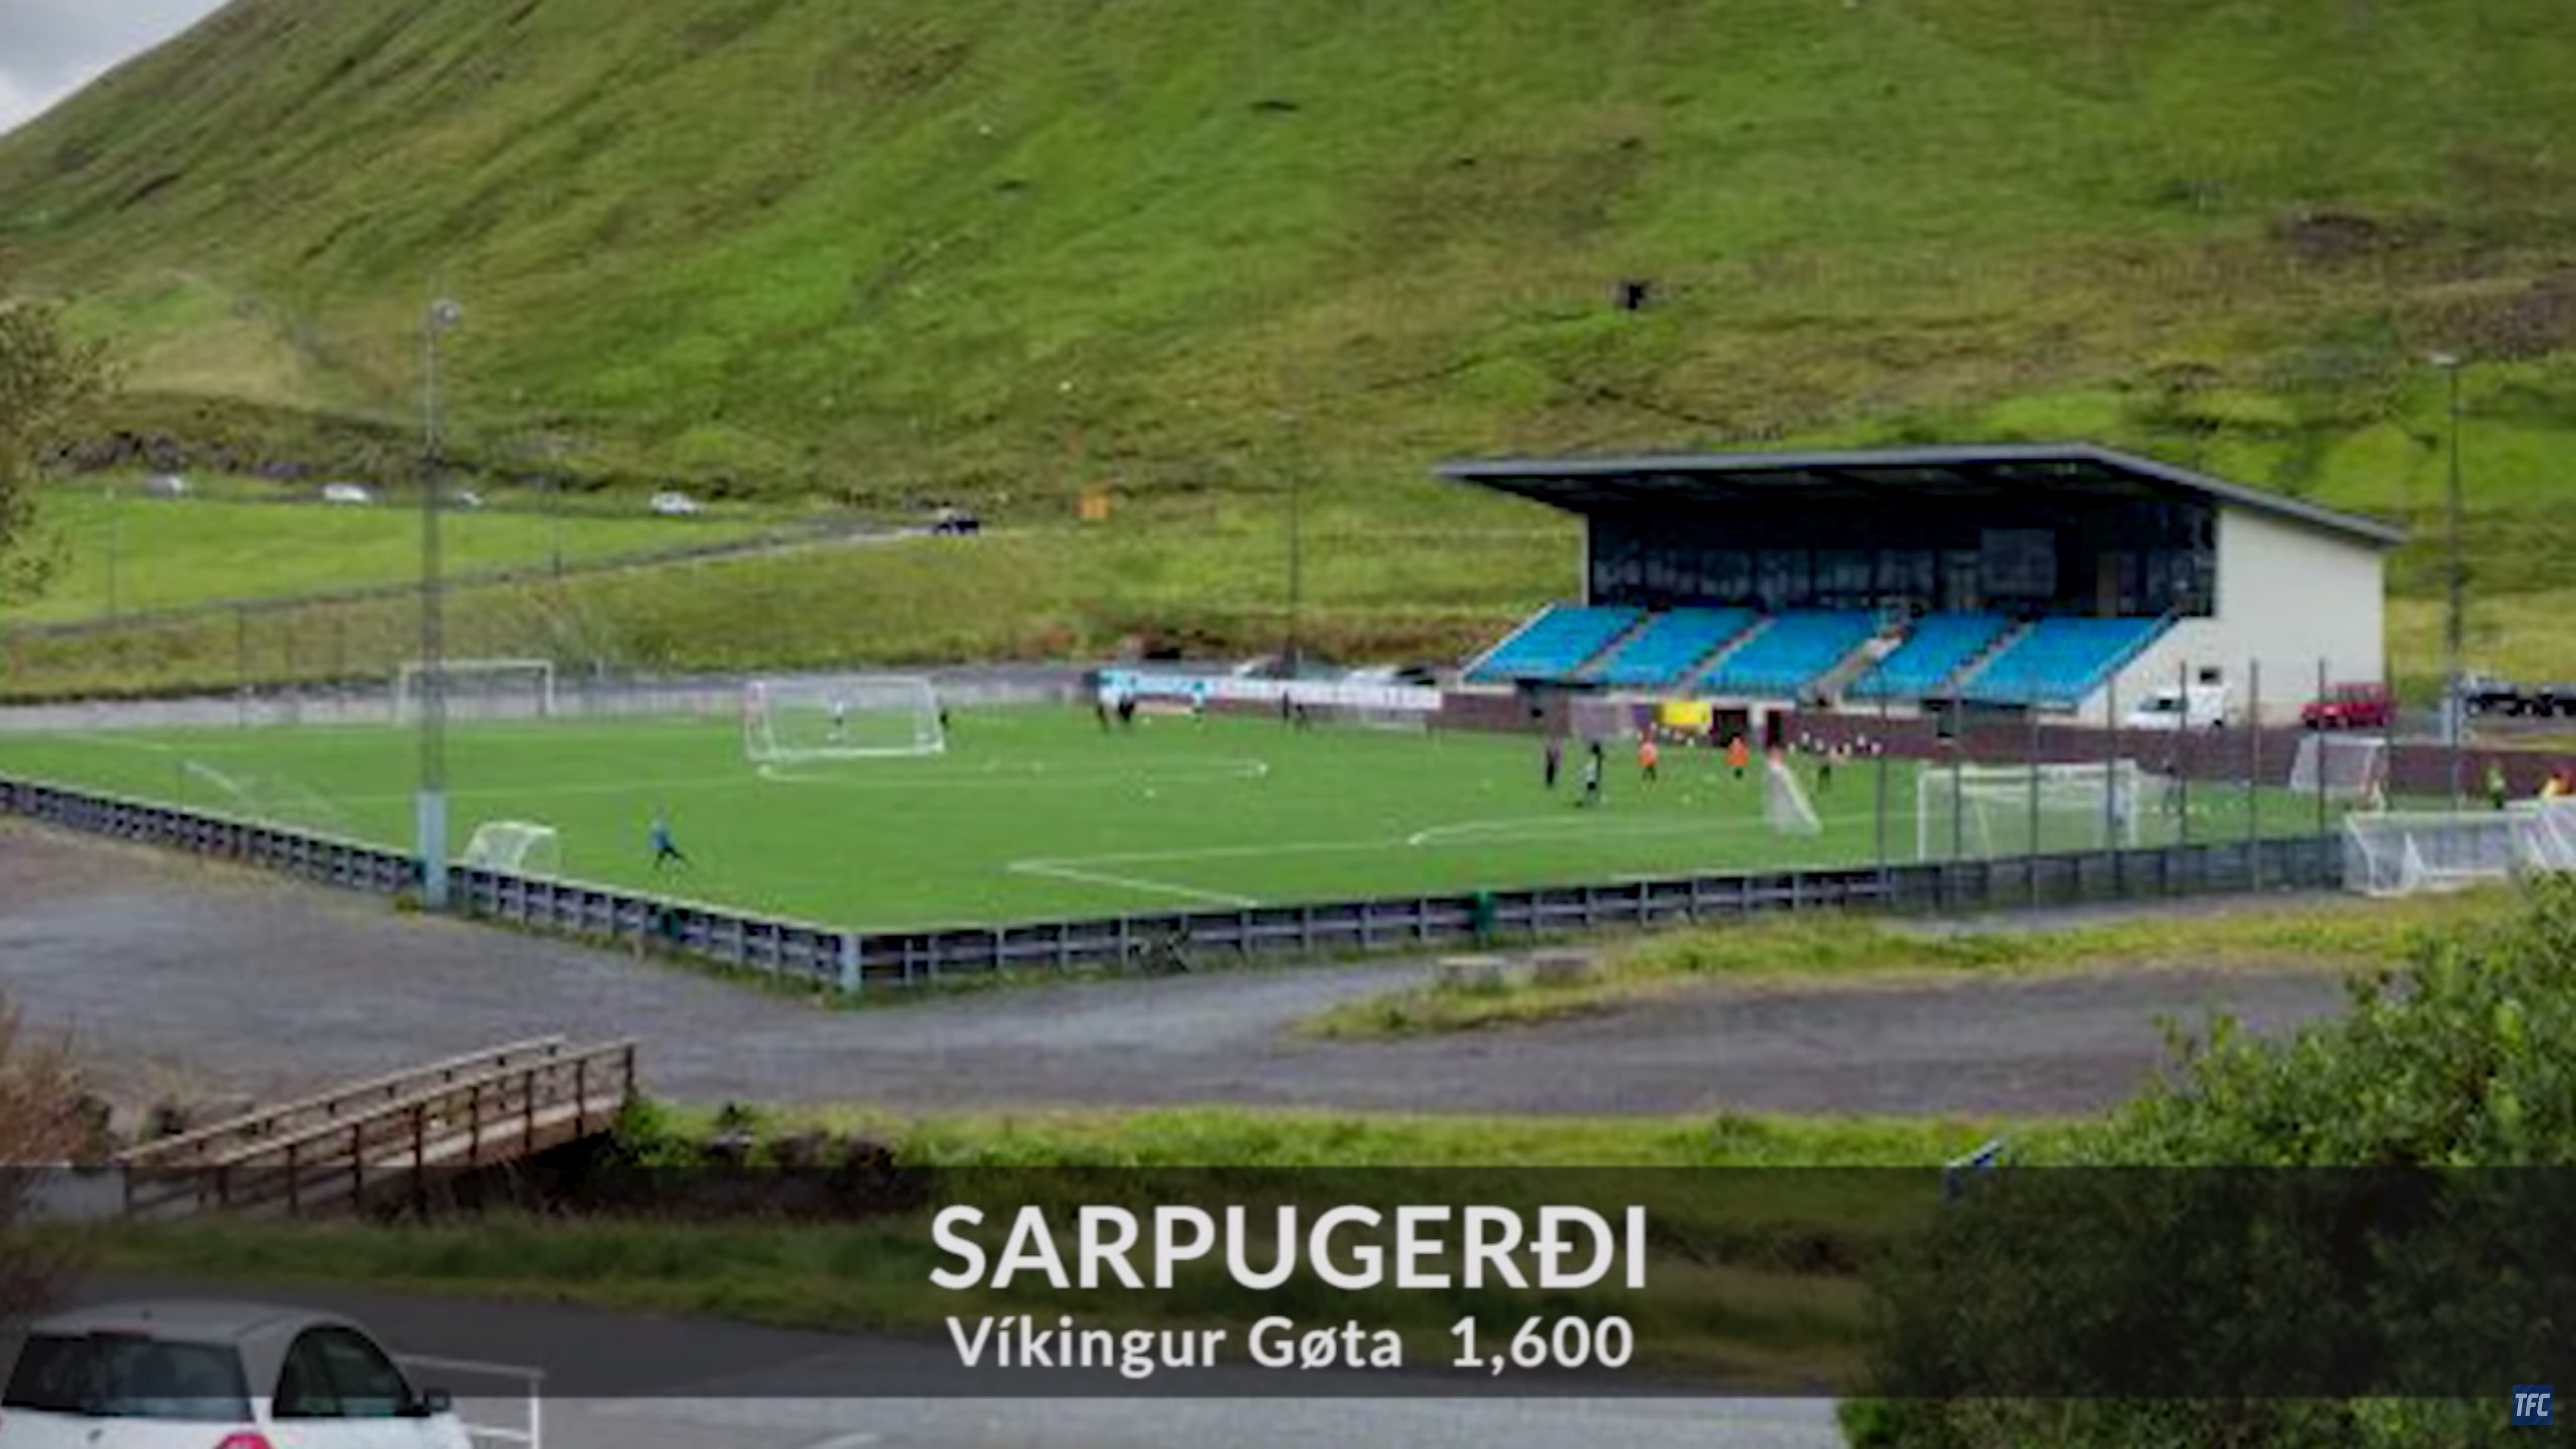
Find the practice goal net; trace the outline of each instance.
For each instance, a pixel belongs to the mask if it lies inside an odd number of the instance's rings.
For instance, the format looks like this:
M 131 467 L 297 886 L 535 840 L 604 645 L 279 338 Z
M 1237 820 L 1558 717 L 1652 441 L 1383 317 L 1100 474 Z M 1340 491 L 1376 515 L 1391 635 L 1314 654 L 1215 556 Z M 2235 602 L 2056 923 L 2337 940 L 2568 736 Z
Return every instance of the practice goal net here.
M 2344 864 L 2346 888 L 2364 895 L 2391 897 L 2447 892 L 2504 882 L 2526 873 L 2559 873 L 2576 870 L 2576 801 L 2518 802 L 2503 810 L 2356 812 L 2344 821 Z
M 435 671 L 447 717 L 461 719 L 551 718 L 556 709 L 555 670 L 551 661 L 529 659 L 462 659 L 445 661 Z M 402 664 L 394 682 L 394 718 L 398 724 L 417 721 L 427 687 L 432 681 L 432 669 L 417 659 Z
M 1636 733 L 1635 711 L 1630 705 L 1615 700 L 1592 698 L 1576 698 L 1569 701 L 1568 716 L 1574 738 L 1586 741 L 1612 742 L 1629 738 Z
M 2292 791 L 2306 796 L 2320 793 L 2331 799 L 2376 805 L 2384 801 L 2388 754 L 2387 741 L 2375 736 L 2336 735 L 2312 732 L 2301 739 L 2288 782 Z
M 1765 820 L 1776 834 L 1814 836 L 1822 833 L 1823 825 L 1806 791 L 1788 762 L 1775 752 L 1767 760 L 1765 799 Z
M 1988 766 L 1927 764 L 1917 777 L 1918 859 L 1931 861 L 2093 851 L 2141 845 L 2147 820 L 2170 814 L 2172 780 L 2143 770 L 2134 759 L 2107 762 Z
M 483 822 L 475 828 L 459 859 L 468 866 L 512 874 L 543 876 L 561 875 L 562 859 L 559 833 L 552 827 L 540 823 L 506 820 Z
M 853 676 L 759 680 L 746 686 L 743 707 L 746 755 L 757 764 L 938 754 L 944 752 L 945 742 L 936 692 L 928 679 L 904 676 Z

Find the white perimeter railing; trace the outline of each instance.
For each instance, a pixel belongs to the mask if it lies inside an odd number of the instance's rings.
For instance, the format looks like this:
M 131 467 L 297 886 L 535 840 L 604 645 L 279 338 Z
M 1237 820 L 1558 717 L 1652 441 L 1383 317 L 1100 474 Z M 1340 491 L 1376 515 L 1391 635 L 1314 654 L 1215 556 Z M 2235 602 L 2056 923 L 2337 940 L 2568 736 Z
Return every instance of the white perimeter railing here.
M 542 1386 L 545 1375 L 543 1369 L 428 1356 L 395 1354 L 395 1361 L 404 1368 L 478 1379 L 504 1379 L 520 1385 L 525 1392 L 511 1394 L 508 1400 L 461 1394 L 451 1385 L 439 1384 L 454 1396 L 460 1424 L 476 1443 L 494 1443 L 542 1449 Z M 524 1404 L 524 1427 L 478 1423 L 467 1417 L 466 1403 L 487 1400 L 496 1404 L 516 1400 Z

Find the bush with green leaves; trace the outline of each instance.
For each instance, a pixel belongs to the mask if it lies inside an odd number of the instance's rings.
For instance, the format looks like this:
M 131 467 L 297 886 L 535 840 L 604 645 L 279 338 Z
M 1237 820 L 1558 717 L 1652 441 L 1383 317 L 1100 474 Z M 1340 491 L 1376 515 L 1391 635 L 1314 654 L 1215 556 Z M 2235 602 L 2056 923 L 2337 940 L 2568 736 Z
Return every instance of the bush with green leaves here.
M 1878 1272 L 1884 1325 L 1872 1365 L 1888 1398 L 1853 1402 L 1843 1412 L 1847 1438 L 1869 1449 L 1999 1449 L 2003 1446 L 2403 1445 L 2511 1442 L 2502 1394 L 2515 1376 L 2544 1377 L 2570 1285 L 2549 1248 L 2576 1233 L 2541 1176 L 2478 1169 L 2568 1167 L 2576 1154 L 2576 974 L 2576 882 L 2534 880 L 2501 919 L 2425 937 L 2404 968 L 2354 980 L 2349 1012 L 2280 1040 L 2259 1040 L 2219 1022 L 2202 1040 L 2180 1042 L 2176 1070 L 2102 1123 L 2054 1136 L 2018 1157 L 2016 1165 L 2090 1170 L 2000 1175 Z M 2266 1371 L 2327 1379 L 2359 1362 L 2372 1382 L 2405 1381 L 2415 1397 L 2263 1399 Z M 2496 1396 L 2468 1402 L 2431 1397 L 2490 1373 Z M 2234 1376 L 2241 1396 L 2188 1395 Z M 2159 1382 L 2182 1387 L 2170 1398 L 2111 1397 L 2155 1390 Z M 1943 1393 L 1982 1379 L 1987 1396 Z M 2042 1383 L 2062 1397 L 2020 1397 Z

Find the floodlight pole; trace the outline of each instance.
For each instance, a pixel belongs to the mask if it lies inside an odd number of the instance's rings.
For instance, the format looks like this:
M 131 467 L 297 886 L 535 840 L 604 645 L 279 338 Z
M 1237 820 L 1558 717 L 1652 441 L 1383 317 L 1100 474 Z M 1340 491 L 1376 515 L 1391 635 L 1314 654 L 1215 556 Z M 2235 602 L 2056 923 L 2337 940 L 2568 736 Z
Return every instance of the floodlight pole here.
M 418 683 L 420 719 L 418 791 L 416 801 L 416 841 L 421 873 L 421 903 L 424 910 L 443 911 L 448 903 L 443 597 L 440 525 L 443 458 L 439 420 L 438 369 L 440 338 L 463 320 L 460 306 L 442 298 L 430 304 L 423 323 L 423 412 L 424 446 L 421 482 L 421 627 Z
M 2463 799 L 2466 690 L 2463 666 L 2465 572 L 2462 548 L 2463 485 L 2461 463 L 2460 393 L 2463 359 L 2451 353 L 2436 353 L 2428 360 L 2447 375 L 2448 410 L 2447 569 L 2444 688 L 2440 737 L 2449 746 L 2452 805 L 2456 811 Z
M 1297 415 L 1287 412 L 1282 418 L 1288 441 L 1287 586 L 1284 661 L 1292 680 L 1300 675 L 1300 619 L 1302 588 L 1302 549 L 1301 498 L 1304 467 Z

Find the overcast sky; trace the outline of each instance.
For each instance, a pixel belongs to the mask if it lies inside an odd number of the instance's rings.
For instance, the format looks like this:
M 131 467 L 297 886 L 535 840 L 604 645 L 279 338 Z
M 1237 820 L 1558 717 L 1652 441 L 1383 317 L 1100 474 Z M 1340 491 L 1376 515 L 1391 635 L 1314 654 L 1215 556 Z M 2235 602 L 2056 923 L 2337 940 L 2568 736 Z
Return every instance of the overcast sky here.
M 37 114 L 119 62 L 175 34 L 219 7 L 223 0 L 0 0 L 0 132 L 5 132 Z

